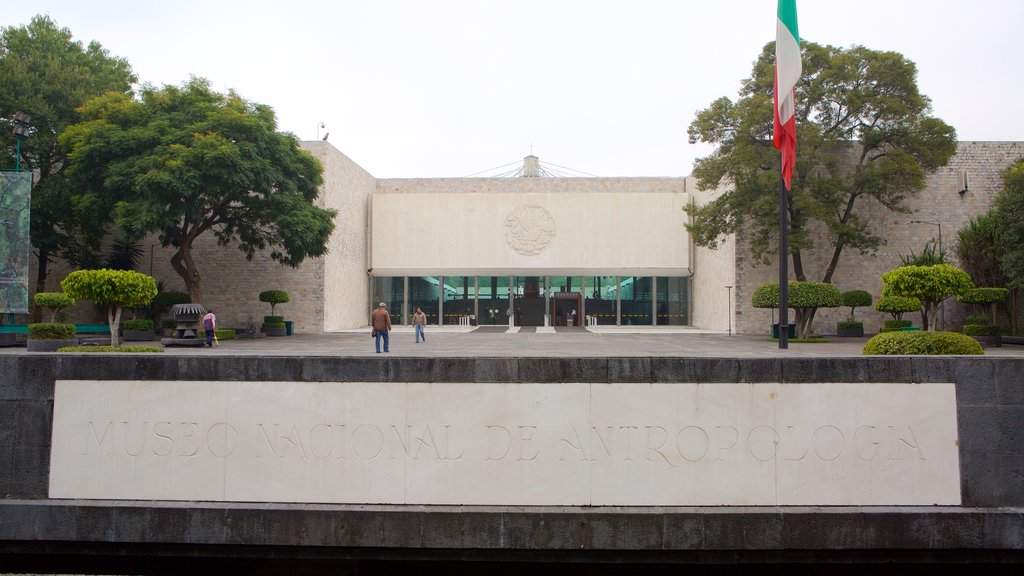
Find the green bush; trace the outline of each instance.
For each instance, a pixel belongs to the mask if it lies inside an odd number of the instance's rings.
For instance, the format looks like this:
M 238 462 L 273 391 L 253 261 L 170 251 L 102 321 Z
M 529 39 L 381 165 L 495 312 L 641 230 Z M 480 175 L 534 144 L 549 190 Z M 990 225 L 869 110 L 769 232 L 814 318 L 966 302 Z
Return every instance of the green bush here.
M 793 281 L 788 283 L 788 307 L 795 309 L 804 309 L 824 307 L 837 307 L 842 305 L 842 297 L 838 289 L 830 283 L 816 282 L 803 282 Z M 779 308 L 779 283 L 767 283 L 757 287 L 752 296 L 752 305 L 757 308 Z
M 898 331 L 904 327 L 908 327 L 912 325 L 912 321 L 908 320 L 885 320 L 883 326 L 880 332 Z
M 215 329 L 215 338 L 218 340 L 228 340 L 235 339 L 236 335 L 236 331 L 233 329 Z M 205 339 L 206 332 L 201 329 L 198 333 L 199 337 Z
M 957 302 L 982 305 L 1002 302 L 1008 298 L 1009 290 L 1005 288 L 1001 288 L 981 287 L 982 288 L 973 288 L 965 291 L 957 296 Z
M 837 323 L 838 328 L 843 329 L 850 329 L 863 328 L 863 323 L 858 321 L 842 321 Z
M 856 307 L 863 307 L 870 306 L 873 301 L 871 294 L 863 290 L 852 290 L 841 293 L 842 305 L 850 308 L 850 320 L 853 321 L 855 317 L 854 312 Z
M 963 327 L 963 334 L 970 336 L 996 336 L 1001 334 L 1001 330 L 999 326 L 986 323 L 980 324 L 965 324 Z
M 35 340 L 71 340 L 75 339 L 76 328 L 74 324 L 52 323 L 34 323 L 28 325 L 28 338 Z
M 871 338 L 864 346 L 863 354 L 868 355 L 980 355 L 984 353 L 979 343 L 971 337 L 959 333 L 935 331 L 921 331 L 907 332 L 899 331 L 881 333 Z
M 275 322 L 273 323 L 264 323 L 263 326 L 265 328 L 282 328 L 280 329 L 286 328 L 286 326 L 284 322 Z
M 271 315 L 274 315 L 275 311 L 275 307 L 277 304 L 286 303 L 290 301 L 288 293 L 282 290 L 269 290 L 259 293 L 259 301 L 268 303 L 272 305 Z
M 57 315 L 60 310 L 74 305 L 75 300 L 62 292 L 58 293 L 44 292 L 39 292 L 34 295 L 34 302 L 37 306 L 47 308 L 51 313 L 50 322 L 54 323 Z
M 125 330 L 130 331 L 144 332 L 153 330 L 154 324 L 152 320 L 144 319 L 130 319 L 124 321 L 123 325 Z
M 151 276 L 130 270 L 122 270 L 101 269 L 99 270 L 78 270 L 71 273 L 61 281 L 61 287 L 68 296 L 82 300 L 88 300 L 106 309 L 112 345 L 118 345 L 118 329 L 123 308 L 133 308 L 148 305 L 157 294 L 156 282 Z
M 285 320 L 283 316 L 264 316 L 263 321 L 263 325 L 272 324 L 283 324 Z
M 903 313 L 919 311 L 922 306 L 921 301 L 915 297 L 891 296 L 884 296 L 878 300 L 875 306 L 875 310 L 891 314 L 894 320 L 901 320 Z
M 135 346 L 127 345 L 125 346 L 71 346 L 59 348 L 57 352 L 73 352 L 96 353 L 163 353 L 165 348 L 157 346 Z

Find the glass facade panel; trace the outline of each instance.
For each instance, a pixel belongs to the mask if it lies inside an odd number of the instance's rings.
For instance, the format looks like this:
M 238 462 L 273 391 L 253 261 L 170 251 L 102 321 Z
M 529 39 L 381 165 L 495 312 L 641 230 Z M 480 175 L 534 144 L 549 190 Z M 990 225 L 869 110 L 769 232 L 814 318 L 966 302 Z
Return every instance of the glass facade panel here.
M 617 287 L 620 294 L 621 308 L 621 325 L 652 325 L 652 292 L 651 294 L 652 277 L 621 277 Z
M 515 300 L 513 306 L 515 317 L 514 321 L 516 326 L 543 326 L 545 309 L 545 277 L 541 276 L 514 277 L 515 287 Z
M 402 324 L 402 306 L 404 302 L 404 277 L 377 277 L 372 279 L 371 284 L 371 294 L 372 298 L 371 309 L 376 307 L 378 303 L 385 302 L 391 316 L 392 324 Z M 367 313 L 367 322 L 369 325 L 369 310 Z
M 616 325 L 616 276 L 592 276 L 586 278 L 586 295 L 585 308 L 587 316 L 595 317 L 598 325 Z
M 461 318 L 471 316 L 475 314 L 474 310 L 476 293 L 474 276 L 444 276 L 444 298 L 443 308 L 444 324 L 459 324 Z
M 424 277 L 409 277 L 409 308 L 408 313 L 410 317 L 407 323 L 411 323 L 411 316 L 416 307 L 420 307 L 426 315 L 427 323 L 435 325 L 438 324 L 439 298 L 440 289 L 439 282 L 439 277 L 431 276 Z
M 688 299 L 689 279 L 685 277 L 657 277 L 657 325 L 689 325 L 689 304 Z
M 479 304 L 478 325 L 495 325 L 508 324 L 509 306 L 509 276 L 480 276 L 479 281 Z

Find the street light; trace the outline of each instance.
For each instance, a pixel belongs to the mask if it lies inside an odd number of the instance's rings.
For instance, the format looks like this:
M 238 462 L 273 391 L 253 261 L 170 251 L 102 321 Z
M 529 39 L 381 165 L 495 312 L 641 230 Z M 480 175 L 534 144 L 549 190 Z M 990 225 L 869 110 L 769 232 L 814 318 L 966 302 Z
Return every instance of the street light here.
M 727 304 L 728 314 L 727 318 L 728 324 L 728 333 L 729 337 L 732 337 L 732 326 L 731 303 L 731 289 L 735 286 L 731 285 L 723 285 L 727 290 Z
M 935 226 L 938 228 L 938 241 L 939 257 L 942 259 L 943 255 L 941 221 L 910 220 L 910 223 L 923 224 L 927 224 Z M 941 303 L 940 315 L 941 329 L 945 330 L 944 315 L 944 305 L 945 299 L 943 299 Z
M 31 132 L 30 117 L 29 115 L 19 111 L 14 113 L 12 122 L 13 126 L 12 131 L 16 140 L 16 171 L 20 171 L 21 147 L 21 141 L 28 138 Z

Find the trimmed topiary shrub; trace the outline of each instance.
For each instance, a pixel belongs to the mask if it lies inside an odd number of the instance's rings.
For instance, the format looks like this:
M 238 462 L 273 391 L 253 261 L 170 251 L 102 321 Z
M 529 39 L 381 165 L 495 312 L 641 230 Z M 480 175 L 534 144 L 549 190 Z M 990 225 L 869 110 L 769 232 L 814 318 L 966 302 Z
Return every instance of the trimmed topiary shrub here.
M 823 307 L 837 307 L 842 305 L 842 297 L 837 287 L 829 283 L 817 282 L 801 282 L 795 281 L 788 283 L 788 307 L 796 310 L 797 338 L 804 338 L 806 334 L 810 332 L 810 325 L 815 309 Z M 778 283 L 768 283 L 757 287 L 752 296 L 752 306 L 759 308 L 778 308 L 780 299 Z
M 290 300 L 288 293 L 282 290 L 267 290 L 269 291 L 264 291 L 259 294 L 259 301 L 268 303 L 272 305 L 271 315 L 275 315 L 275 308 L 276 304 L 285 303 L 289 302 Z
M 64 293 L 74 298 L 91 301 L 107 310 L 107 317 L 111 338 L 111 345 L 118 345 L 118 328 L 120 324 L 122 310 L 126 307 L 130 308 L 148 305 L 157 294 L 156 282 L 153 278 L 145 274 L 129 270 L 120 270 L 102 269 L 100 270 L 79 270 L 71 273 L 60 283 Z
M 62 292 L 58 293 L 44 292 L 39 292 L 34 295 L 34 302 L 37 306 L 49 309 L 51 313 L 50 319 L 50 323 L 56 322 L 56 315 L 63 309 L 74 305 L 75 300 Z
M 853 290 L 841 293 L 842 305 L 850 308 L 850 314 L 849 318 L 851 322 L 855 320 L 855 308 L 870 306 L 873 302 L 872 295 L 866 291 L 862 290 Z
M 960 295 L 975 286 L 968 274 L 962 270 L 948 264 L 936 264 L 925 266 L 902 266 L 884 273 L 881 278 L 884 284 L 883 295 L 892 296 L 914 297 L 920 300 L 922 305 L 921 312 L 925 331 L 934 329 L 938 317 L 936 313 L 941 302 L 950 295 Z
M 919 311 L 922 305 L 920 300 L 915 297 L 893 296 L 882 296 L 875 305 L 875 309 L 892 315 L 893 320 L 902 321 L 903 313 Z M 911 323 L 907 321 L 907 327 Z
M 128 331 L 144 332 L 153 330 L 154 324 L 152 320 L 144 319 L 130 319 L 124 321 L 123 325 L 125 330 Z
M 864 345 L 863 354 L 868 355 L 984 355 L 983 349 L 977 341 L 966 335 L 952 332 L 928 331 L 901 332 L 884 332 L 873 337 Z
M 54 323 L 34 323 L 28 325 L 28 338 L 35 340 L 75 340 L 76 329 L 74 324 Z
M 996 325 L 986 323 L 984 324 L 965 324 L 963 327 L 963 334 L 970 336 L 996 336 L 1001 335 L 1001 328 Z

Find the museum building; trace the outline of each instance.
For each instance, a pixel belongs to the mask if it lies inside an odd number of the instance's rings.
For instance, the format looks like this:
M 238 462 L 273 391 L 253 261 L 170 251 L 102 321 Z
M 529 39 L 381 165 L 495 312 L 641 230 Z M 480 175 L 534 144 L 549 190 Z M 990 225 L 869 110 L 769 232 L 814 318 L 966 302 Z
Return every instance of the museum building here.
M 317 204 L 338 210 L 327 256 L 306 260 L 296 269 L 282 266 L 263 256 L 248 262 L 239 251 L 217 245 L 215 237 L 199 237 L 194 253 L 201 264 L 205 305 L 215 308 L 223 326 L 243 328 L 258 324 L 271 309 L 258 301 L 259 291 L 277 289 L 288 291 L 292 301 L 277 308 L 300 333 L 319 333 L 366 327 L 372 307 L 385 301 L 396 324 L 409 324 L 415 307 L 422 308 L 432 325 L 579 326 L 683 326 L 723 332 L 768 333 L 772 311 L 752 308 L 749 299 L 756 285 L 777 280 L 777 265 L 753 259 L 743 232 L 725 238 L 715 250 L 693 246 L 685 227 L 689 217 L 683 209 L 690 202 L 704 204 L 726 189 L 700 191 L 694 177 L 549 177 L 536 157 L 527 155 L 516 177 L 494 177 L 377 179 L 326 141 L 301 143 L 324 166 L 324 185 Z M 858 209 L 885 228 L 886 243 L 874 254 L 862 255 L 847 249 L 833 278 L 840 290 L 864 289 L 880 297 L 880 274 L 900 264 L 899 255 L 920 252 L 925 242 L 945 238 L 944 249 L 951 255 L 957 229 L 992 206 L 1004 169 L 1024 154 L 1024 142 L 961 142 L 951 164 L 929 175 L 925 189 L 910 201 L 911 214 L 899 214 L 866 201 Z M 168 262 L 170 253 L 149 242 L 149 271 L 169 289 L 183 289 Z M 827 334 L 850 313 L 846 308 L 818 311 L 814 329 Z M 832 253 L 823 236 L 823 250 L 806 252 L 804 258 L 810 281 Z M 870 308 L 856 310 L 867 332 L 876 331 L 887 316 Z M 954 301 L 946 309 L 951 325 L 963 312 Z

